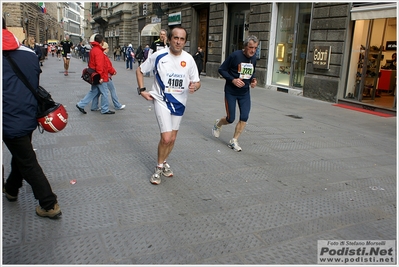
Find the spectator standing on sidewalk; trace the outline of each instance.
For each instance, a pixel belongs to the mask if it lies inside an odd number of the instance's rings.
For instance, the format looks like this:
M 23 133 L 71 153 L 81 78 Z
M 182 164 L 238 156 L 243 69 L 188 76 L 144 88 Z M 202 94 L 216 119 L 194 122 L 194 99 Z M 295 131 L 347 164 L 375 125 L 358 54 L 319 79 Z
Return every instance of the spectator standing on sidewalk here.
M 40 62 L 40 61 L 42 57 L 42 52 L 40 48 L 35 42 L 35 38 L 32 36 L 31 36 L 27 39 L 29 40 L 28 43 L 28 47 L 32 49 L 34 51 L 38 58 L 41 66 L 43 66 L 42 62 Z
M 90 58 L 89 62 L 88 67 L 94 69 L 101 77 L 98 85 L 91 85 L 91 90 L 87 93 L 85 97 L 76 104 L 77 109 L 84 114 L 88 113 L 83 109 L 87 105 L 97 96 L 99 92 L 102 94 L 101 101 L 101 114 L 114 114 L 114 111 L 109 110 L 108 95 L 108 89 L 105 83 L 109 81 L 108 70 L 108 64 L 106 58 L 107 57 L 104 53 L 104 49 L 102 48 L 103 40 L 103 36 L 99 34 L 93 34 L 90 38 L 90 42 L 92 46 L 90 53 Z
M 245 127 L 248 119 L 251 106 L 250 89 L 255 87 L 257 83 L 255 76 L 256 59 L 255 55 L 259 42 L 256 36 L 248 36 L 244 42 L 244 49 L 233 52 L 222 64 L 219 68 L 219 72 L 226 81 L 224 89 L 225 95 L 225 105 L 227 115 L 216 121 L 212 129 L 212 134 L 216 137 L 220 137 L 221 126 L 233 123 L 235 119 L 236 104 L 237 102 L 240 112 L 240 117 L 235 129 L 233 137 L 229 142 L 228 146 L 237 152 L 242 150 L 238 143 L 238 139 Z
M 113 76 L 117 74 L 116 70 L 113 68 L 112 63 L 107 55 L 109 51 L 108 43 L 104 42 L 103 43 L 104 53 L 106 56 L 105 60 L 107 61 L 109 80 L 109 81 L 105 83 L 111 95 L 111 98 L 115 109 L 117 110 L 121 110 L 125 108 L 125 105 L 123 105 L 119 102 L 115 87 L 113 82 L 112 77 Z M 92 102 L 91 111 L 96 111 L 100 110 L 98 106 L 99 99 L 101 94 L 100 95 L 100 91 L 97 96 L 97 97 L 94 98 Z
M 201 47 L 198 47 L 197 51 L 193 56 L 197 66 L 199 74 L 200 75 L 202 71 L 203 66 L 203 62 L 204 54 Z
M 161 184 L 161 176 L 170 177 L 174 174 L 166 161 L 174 146 L 182 117 L 184 113 L 188 96 L 198 90 L 201 86 L 196 65 L 192 56 L 184 50 L 185 45 L 187 41 L 187 31 L 181 27 L 174 27 L 170 33 L 168 39 L 170 47 L 158 51 L 149 56 L 147 60 L 137 68 L 136 74 L 138 85 L 138 92 L 147 100 L 153 101 L 154 105 L 154 109 L 160 130 L 160 140 L 158 144 L 157 164 L 155 171 L 149 180 L 153 184 Z M 147 92 L 144 86 L 144 73 L 151 71 L 157 69 L 151 91 Z
M 56 196 L 53 192 L 48 180 L 40 166 L 32 146 L 32 138 L 33 132 L 37 127 L 36 113 L 38 104 L 36 99 L 32 93 L 16 75 L 9 62 L 6 58 L 7 55 L 16 63 L 31 84 L 36 88 L 39 84 L 39 77 L 41 72 L 37 55 L 25 46 L 20 45 L 16 37 L 9 31 L 5 28 L 5 21 L 3 18 L 2 41 L 3 56 L 2 67 L 2 79 L 3 84 L 2 97 L 3 103 L 2 107 L 3 115 L 2 123 L 3 133 L 2 137 L 4 143 L 7 147 L 12 155 L 11 164 L 11 171 L 5 184 L 3 184 L 3 191 L 8 201 L 17 201 L 19 190 L 23 185 L 23 179 L 31 186 L 34 196 L 40 202 L 36 209 L 37 215 L 54 219 L 58 219 L 62 214 Z

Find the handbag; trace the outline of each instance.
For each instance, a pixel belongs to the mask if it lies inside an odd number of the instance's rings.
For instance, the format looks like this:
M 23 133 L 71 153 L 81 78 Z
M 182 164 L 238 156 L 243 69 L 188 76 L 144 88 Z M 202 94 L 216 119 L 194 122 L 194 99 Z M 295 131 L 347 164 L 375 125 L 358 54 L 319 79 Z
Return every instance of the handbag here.
M 85 81 L 92 85 L 96 85 L 100 83 L 99 82 L 101 78 L 100 74 L 95 71 L 94 69 L 88 67 L 83 69 L 81 78 Z
M 38 105 L 36 117 L 38 122 L 38 126 L 42 127 L 41 134 L 45 130 L 49 132 L 56 132 L 60 131 L 65 128 L 67 124 L 68 114 L 65 108 L 62 104 L 55 102 L 52 98 L 51 94 L 41 86 L 38 86 L 37 90 L 34 89 L 13 59 L 9 55 L 9 53 L 4 53 L 12 68 L 15 73 L 18 77 L 32 93 L 35 97 L 37 99 Z

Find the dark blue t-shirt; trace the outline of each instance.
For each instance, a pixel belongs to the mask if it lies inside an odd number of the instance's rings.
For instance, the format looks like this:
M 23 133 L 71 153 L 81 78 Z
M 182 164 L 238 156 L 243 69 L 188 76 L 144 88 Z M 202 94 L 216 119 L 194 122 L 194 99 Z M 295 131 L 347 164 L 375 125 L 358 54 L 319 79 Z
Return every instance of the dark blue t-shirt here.
M 232 53 L 222 64 L 219 68 L 219 73 L 226 79 L 225 90 L 228 93 L 235 95 L 244 95 L 249 91 L 250 87 L 251 79 L 255 77 L 256 57 L 255 55 L 249 58 L 245 56 L 242 50 L 237 50 Z M 236 87 L 232 82 L 232 79 L 241 78 L 246 84 L 241 88 Z

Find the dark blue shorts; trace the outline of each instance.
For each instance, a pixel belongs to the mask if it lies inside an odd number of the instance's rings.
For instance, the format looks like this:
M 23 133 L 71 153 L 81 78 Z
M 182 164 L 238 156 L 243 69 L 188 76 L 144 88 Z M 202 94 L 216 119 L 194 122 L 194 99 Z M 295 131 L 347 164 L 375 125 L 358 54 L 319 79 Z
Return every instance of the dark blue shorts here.
M 226 117 L 227 122 L 232 123 L 234 122 L 236 113 L 236 103 L 238 103 L 238 105 L 240 113 L 240 121 L 247 122 L 248 119 L 251 106 L 251 100 L 249 90 L 247 94 L 241 95 L 232 95 L 228 93 L 225 92 L 225 104 L 227 116 Z

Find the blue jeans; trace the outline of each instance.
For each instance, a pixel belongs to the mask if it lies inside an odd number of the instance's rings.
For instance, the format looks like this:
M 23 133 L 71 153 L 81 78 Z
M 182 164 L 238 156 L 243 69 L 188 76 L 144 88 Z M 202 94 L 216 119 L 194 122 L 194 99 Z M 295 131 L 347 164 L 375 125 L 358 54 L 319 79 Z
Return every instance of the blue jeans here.
M 105 83 L 111 95 L 111 98 L 115 109 L 119 110 L 122 106 L 123 105 L 119 102 L 115 87 L 113 82 L 110 78 L 109 82 L 107 82 Z M 98 104 L 99 100 L 98 100 L 101 94 L 99 92 L 96 97 L 92 100 L 92 104 L 91 109 L 93 110 L 97 110 L 98 108 Z
M 132 69 L 133 59 L 134 58 L 127 58 L 126 61 L 126 66 L 127 70 L 128 68 Z
M 101 113 L 105 113 L 110 110 L 109 109 L 108 98 L 108 91 L 106 83 L 101 83 L 103 84 L 93 85 L 92 84 L 91 89 L 82 100 L 78 102 L 78 106 L 82 108 L 83 108 L 91 102 L 92 102 L 92 110 L 93 108 L 93 102 L 97 100 L 97 107 L 98 105 L 98 98 L 96 98 L 97 95 L 101 93 L 105 97 L 102 97 L 101 102 Z

